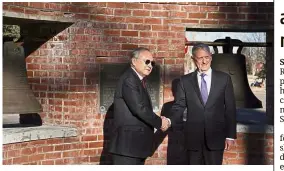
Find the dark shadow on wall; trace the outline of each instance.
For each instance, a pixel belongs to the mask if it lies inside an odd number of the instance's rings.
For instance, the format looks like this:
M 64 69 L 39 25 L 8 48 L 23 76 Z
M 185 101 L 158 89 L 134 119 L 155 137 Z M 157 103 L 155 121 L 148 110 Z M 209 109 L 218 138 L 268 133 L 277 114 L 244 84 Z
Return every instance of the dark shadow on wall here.
M 166 132 L 160 131 L 162 130 L 157 130 L 157 131 L 154 136 L 154 148 L 153 153 L 154 153 L 167 135 L 168 135 L 167 159 L 167 164 L 170 165 L 185 165 L 187 161 L 186 154 L 184 137 L 183 128 L 183 122 L 181 122 L 181 123 L 174 127 L 169 128 Z M 174 105 L 174 101 L 172 101 L 165 103 L 162 108 L 161 115 L 162 116 L 168 117 L 172 114 L 170 113 L 173 103 Z M 177 84 L 179 83 L 179 79 L 174 79 L 172 82 L 172 93 L 174 97 L 176 92 Z
M 15 128 L 30 127 L 41 126 L 42 124 L 42 120 L 39 114 L 35 113 L 30 113 L 26 114 L 19 114 L 19 119 L 17 114 L 17 116 L 13 116 L 13 114 L 7 115 L 3 115 L 3 128 Z M 17 119 L 14 119 L 15 118 Z
M 8 25 L 18 25 L 20 28 L 20 36 L 24 43 L 23 46 L 25 50 L 25 57 L 29 56 L 32 53 L 45 43 L 52 39 L 54 39 L 54 41 L 59 41 L 57 40 L 63 41 L 67 38 L 66 37 L 60 36 L 55 36 L 73 24 L 74 23 L 68 22 L 60 22 L 54 21 L 40 20 L 26 19 L 10 17 L 3 17 L 3 25 L 7 24 Z
M 108 151 L 110 136 L 111 133 L 113 128 L 112 126 L 113 124 L 113 115 L 114 105 L 112 104 L 109 108 L 107 112 L 104 120 L 103 129 L 103 136 L 104 134 L 103 140 L 104 138 L 103 149 L 100 158 L 100 165 L 108 165 L 112 164 L 112 158 Z

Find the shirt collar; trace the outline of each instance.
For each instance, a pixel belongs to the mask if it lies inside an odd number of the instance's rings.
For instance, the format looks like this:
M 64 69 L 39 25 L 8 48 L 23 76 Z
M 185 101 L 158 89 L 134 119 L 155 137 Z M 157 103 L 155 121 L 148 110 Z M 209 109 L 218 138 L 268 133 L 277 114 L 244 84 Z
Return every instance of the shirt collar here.
M 211 76 L 212 72 L 212 68 L 211 67 L 205 72 L 204 72 L 206 76 Z M 200 77 L 202 73 L 198 70 L 197 71 L 197 72 Z
M 142 76 L 136 71 L 134 67 L 131 67 L 135 72 L 138 76 L 141 81 L 143 78 L 143 76 Z

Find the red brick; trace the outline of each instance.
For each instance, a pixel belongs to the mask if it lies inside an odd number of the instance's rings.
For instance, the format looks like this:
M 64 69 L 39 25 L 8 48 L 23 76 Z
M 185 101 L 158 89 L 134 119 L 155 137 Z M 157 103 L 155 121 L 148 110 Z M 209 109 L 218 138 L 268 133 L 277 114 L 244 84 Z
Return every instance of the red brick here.
M 181 31 L 185 31 L 185 27 L 183 26 L 171 26 L 171 30 L 170 28 L 171 31 L 180 32 Z
M 30 77 L 34 77 L 34 72 L 32 71 L 27 71 L 27 77 L 29 78 Z
M 79 138 L 77 137 L 67 137 L 69 138 L 64 138 L 64 143 L 69 143 L 78 142 L 79 140 Z
M 137 3 L 127 3 L 126 1 L 125 6 L 127 9 L 143 9 L 143 4 Z
M 228 158 L 226 159 L 231 158 L 237 158 L 238 154 L 237 152 L 230 152 L 226 151 L 224 154 L 224 158 Z
M 265 147 L 265 153 L 270 152 L 274 152 L 274 150 L 273 146 L 269 147 Z
M 3 5 L 8 5 L 11 6 L 9 5 L 14 5 L 14 2 L 3 2 Z
M 92 20 L 99 21 L 107 21 L 107 17 L 102 15 L 90 15 L 90 19 Z
M 121 36 L 130 36 L 137 37 L 138 35 L 138 31 L 122 31 L 121 34 Z
M 170 17 L 182 18 L 186 18 L 187 16 L 187 12 L 171 12 L 170 15 Z
M 175 64 L 175 59 L 165 59 L 165 63 L 163 64 Z M 164 91 L 165 93 L 165 90 Z
M 150 11 L 140 10 L 134 10 L 133 12 L 133 16 L 150 16 Z
M 63 74 L 62 72 L 54 71 L 55 72 L 49 71 L 48 74 L 49 77 L 56 77 L 61 78 Z
M 54 70 L 55 68 L 55 66 L 53 65 L 47 65 L 41 64 L 40 66 L 41 70 Z
M 28 81 L 28 83 L 33 84 L 39 84 L 40 82 L 40 78 L 29 78 Z
M 9 11 L 17 12 L 20 13 L 24 13 L 25 11 L 25 9 L 21 7 L 10 6 Z
M 127 16 L 131 15 L 131 10 L 123 9 L 116 9 L 115 8 L 114 15 L 123 16 Z
M 206 18 L 206 13 L 189 13 L 188 16 L 188 18 L 198 18 L 199 19 Z
M 168 17 L 169 16 L 169 12 L 165 11 L 151 11 L 151 16 L 154 17 Z
M 12 165 L 12 159 L 6 159 L 8 160 L 4 159 L 3 158 L 3 163 L 1 164 L 6 165 Z
M 18 150 L 15 150 L 7 151 L 7 157 L 5 158 L 12 158 L 17 157 L 21 155 L 20 150 L 16 149 Z
M 34 14 L 35 15 L 39 13 L 39 11 L 38 10 L 30 9 L 25 9 L 25 12 L 23 13 L 28 14 Z
M 162 6 L 167 10 L 172 11 L 180 11 L 181 10 L 181 6 L 180 5 L 170 4 L 166 4 Z
M 144 9 L 149 10 L 165 10 L 164 6 L 163 5 L 155 4 L 149 4 L 145 3 L 144 5 Z
M 9 7 L 11 6 L 3 4 L 3 11 L 8 10 L 9 10 Z M 7 160 L 4 161 L 9 162 Z
M 77 150 L 75 151 L 69 151 L 63 152 L 63 158 L 68 157 L 80 156 L 79 155 L 79 151 Z
M 30 162 L 43 160 L 45 155 L 43 154 L 35 154 L 37 155 L 33 155 L 29 156 L 29 160 Z
M 90 19 L 90 15 L 88 14 L 75 14 L 75 18 L 78 19 Z
M 44 6 L 45 4 L 41 2 L 30 2 L 30 7 L 37 8 L 44 8 Z
M 167 25 L 152 25 L 152 30 L 155 31 L 165 31 L 169 30 L 169 26 Z
M 34 77 L 47 77 L 47 72 L 45 71 L 34 71 Z
M 95 136 L 82 136 L 82 141 L 97 141 L 98 139 L 98 137 L 94 135 Z
M 138 45 L 134 44 L 122 44 L 122 50 L 133 50 L 133 49 L 138 47 Z
M 65 137 L 63 141 L 63 139 L 47 139 L 47 144 L 60 144 L 64 142 L 65 138 L 66 139 Z
M 227 16 L 223 13 L 209 13 L 208 15 L 208 19 L 225 19 L 226 17 Z
M 140 37 L 148 37 L 146 38 L 151 37 L 153 36 L 153 32 L 144 31 L 140 31 Z
M 58 159 L 56 160 L 55 161 L 55 165 L 62 165 L 66 164 L 65 160 L 63 159 Z
M 114 8 L 123 8 L 125 6 L 125 2 L 107 2 L 107 7 Z
M 64 157 L 62 156 L 62 152 L 56 152 L 52 153 L 45 153 L 45 159 L 56 159 Z
M 109 15 L 113 15 L 114 11 L 114 9 L 108 8 L 103 8 L 97 7 L 95 12 L 97 13 L 95 14 L 102 14 Z
M 200 24 L 218 24 L 218 20 L 202 20 L 201 19 Z
M 219 11 L 219 7 L 217 6 L 201 6 L 200 8 L 200 12 L 215 12 Z
M 126 17 L 125 19 L 127 23 L 143 23 L 143 18 L 131 17 Z
M 183 11 L 190 12 L 188 13 L 200 12 L 200 8 L 203 8 L 198 6 L 184 5 L 186 6 L 182 6 L 181 9 Z
M 265 138 L 268 139 L 272 139 L 273 140 L 274 139 L 274 135 L 272 134 L 265 134 Z
M 199 22 L 199 20 L 187 19 L 182 19 L 182 23 L 187 23 L 198 24 Z
M 135 24 L 134 26 L 134 30 L 151 30 L 151 25 L 142 24 L 144 25 L 140 24 Z
M 215 2 L 207 2 L 206 5 L 209 6 L 213 6 L 218 4 Z
M 121 23 L 125 23 L 125 17 L 121 17 L 111 16 L 113 17 L 109 17 L 107 21 L 112 22 Z
M 29 6 L 29 3 L 27 2 L 14 2 L 14 5 L 18 6 L 22 6 L 25 7 Z
M 41 161 L 41 164 L 44 165 L 54 165 L 55 164 L 54 160 L 47 160 L 45 161 Z
M 88 6 L 90 4 L 87 2 L 71 2 L 72 5 L 79 6 Z
M 161 19 L 157 18 L 145 18 L 144 21 L 145 24 L 161 24 Z
M 89 144 L 89 148 L 94 148 L 103 147 L 103 142 L 90 142 Z
M 22 164 L 28 162 L 29 160 L 28 161 L 28 156 L 23 156 L 14 158 L 13 159 L 12 163 L 15 164 Z
M 51 9 L 59 11 L 61 10 L 61 8 L 60 4 L 53 3 L 49 3 L 49 9 Z
M 163 19 L 163 23 L 164 25 L 173 24 L 178 24 L 182 23 L 182 19 Z

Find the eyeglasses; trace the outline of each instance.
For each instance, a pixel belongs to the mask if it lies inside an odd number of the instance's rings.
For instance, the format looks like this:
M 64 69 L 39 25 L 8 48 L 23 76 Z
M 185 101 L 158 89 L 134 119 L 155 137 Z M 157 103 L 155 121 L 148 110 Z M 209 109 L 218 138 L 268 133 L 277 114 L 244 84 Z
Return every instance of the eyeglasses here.
M 143 61 L 144 61 L 145 64 L 148 65 L 151 63 L 151 66 L 154 67 L 155 67 L 156 64 L 155 61 L 147 60 L 140 59 Z
M 210 59 L 212 57 L 210 56 L 204 56 L 202 57 L 196 57 L 194 58 L 198 61 L 206 60 L 206 61 Z

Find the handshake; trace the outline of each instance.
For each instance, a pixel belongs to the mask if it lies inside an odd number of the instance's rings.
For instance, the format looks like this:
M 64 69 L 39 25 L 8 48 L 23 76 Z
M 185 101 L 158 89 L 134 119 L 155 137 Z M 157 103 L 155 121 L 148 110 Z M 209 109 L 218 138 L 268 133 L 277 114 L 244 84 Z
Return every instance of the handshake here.
M 162 122 L 161 130 L 164 132 L 171 126 L 171 123 L 170 119 L 163 116 L 161 116 Z

